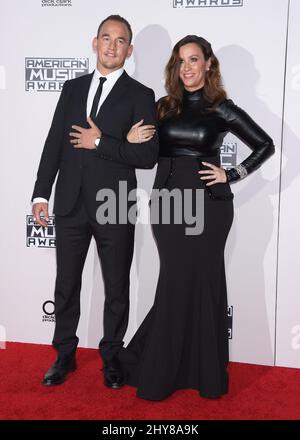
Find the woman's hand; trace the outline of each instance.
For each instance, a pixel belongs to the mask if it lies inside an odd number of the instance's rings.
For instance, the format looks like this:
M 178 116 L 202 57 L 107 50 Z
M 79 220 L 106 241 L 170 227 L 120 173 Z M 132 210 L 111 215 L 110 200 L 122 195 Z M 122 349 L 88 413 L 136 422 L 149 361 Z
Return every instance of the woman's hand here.
M 205 162 L 201 162 L 205 165 L 210 168 L 209 170 L 205 170 L 197 172 L 200 174 L 205 174 L 207 175 L 203 177 L 199 177 L 202 179 L 200 180 L 211 180 L 210 182 L 205 184 L 208 186 L 215 185 L 213 184 L 220 183 L 224 183 L 227 181 L 227 177 L 224 169 L 220 167 L 218 167 L 210 163 Z M 215 179 L 213 180 L 210 179 Z
M 130 131 L 128 132 L 127 137 L 128 142 L 133 143 L 143 143 L 149 141 L 154 135 L 156 130 L 154 125 L 142 125 L 144 121 L 143 119 L 131 127 Z

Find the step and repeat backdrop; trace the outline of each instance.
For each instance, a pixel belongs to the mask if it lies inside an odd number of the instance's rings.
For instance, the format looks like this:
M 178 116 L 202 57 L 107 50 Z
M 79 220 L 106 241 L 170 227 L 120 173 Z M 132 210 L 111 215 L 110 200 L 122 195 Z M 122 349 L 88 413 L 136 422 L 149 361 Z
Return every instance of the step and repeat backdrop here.
M 231 360 L 258 364 L 300 367 L 300 284 L 299 255 L 300 242 L 298 230 L 300 181 L 298 164 L 300 129 L 298 118 L 300 91 L 300 32 L 298 24 L 300 19 L 300 5 L 298 0 L 33 0 L 16 2 L 0 1 L 0 25 L 1 47 L 0 51 L 1 163 L 1 253 L 0 346 L 5 349 L 5 341 L 51 344 L 55 322 L 53 298 L 56 266 L 55 257 L 55 219 L 52 215 L 47 229 L 40 228 L 33 222 L 30 200 L 42 149 L 64 81 L 94 71 L 96 58 L 91 45 L 99 24 L 109 14 L 121 14 L 131 23 L 134 33 L 134 53 L 125 66 L 131 76 L 155 90 L 156 100 L 164 94 L 164 69 L 174 44 L 186 34 L 196 34 L 209 39 L 221 64 L 223 81 L 229 96 L 252 116 L 274 139 L 276 153 L 263 167 L 242 181 L 231 185 L 235 196 L 235 218 L 226 249 L 227 280 L 229 305 L 228 316 Z M 129 340 L 153 303 L 159 268 L 158 254 L 149 225 L 140 223 L 136 226 L 135 251 L 131 274 L 131 299 L 130 320 L 125 342 Z M 84 270 L 81 299 L 81 318 L 78 331 L 81 347 L 96 347 L 102 335 L 102 316 L 104 297 L 103 282 L 95 245 L 92 240 Z M 251 152 L 239 139 L 229 133 L 222 147 L 222 162 L 225 167 L 236 165 Z M 154 170 L 137 170 L 138 186 L 150 192 L 155 174 Z

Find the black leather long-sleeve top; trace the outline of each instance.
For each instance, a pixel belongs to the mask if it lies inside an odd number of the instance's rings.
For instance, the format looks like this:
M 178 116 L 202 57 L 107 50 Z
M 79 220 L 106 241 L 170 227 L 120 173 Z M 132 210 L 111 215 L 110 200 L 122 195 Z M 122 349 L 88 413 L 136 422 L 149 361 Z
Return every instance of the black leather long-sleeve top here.
M 242 163 L 247 172 L 250 173 L 257 168 L 270 156 L 274 153 L 274 145 L 272 140 L 264 130 L 254 122 L 250 116 L 243 110 L 234 104 L 232 100 L 227 99 L 216 107 L 214 111 L 207 111 L 208 104 L 203 95 L 203 89 L 192 92 L 184 91 L 183 104 L 182 112 L 178 115 L 162 120 L 159 125 L 160 155 L 171 157 L 183 155 L 189 155 L 199 157 L 203 157 L 218 156 L 225 136 L 229 131 L 242 140 L 245 144 L 249 146 L 252 152 Z M 228 181 L 238 180 L 240 176 L 235 168 L 226 171 Z

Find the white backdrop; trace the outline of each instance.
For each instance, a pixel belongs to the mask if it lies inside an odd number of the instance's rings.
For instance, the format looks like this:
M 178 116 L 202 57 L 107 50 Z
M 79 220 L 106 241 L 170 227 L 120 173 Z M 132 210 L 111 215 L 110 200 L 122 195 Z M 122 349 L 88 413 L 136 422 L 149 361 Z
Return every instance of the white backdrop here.
M 296 287 L 299 282 L 297 221 L 294 209 L 300 182 L 297 178 L 297 161 L 295 155 L 300 133 L 296 117 L 300 90 L 299 33 L 296 24 L 300 17 L 299 0 L 151 0 L 29 0 L 17 3 L 0 0 L 0 36 L 2 41 L 0 66 L 1 146 L 1 176 L 1 281 L 0 338 L 19 342 L 51 343 L 54 326 L 51 303 L 43 304 L 53 300 L 55 273 L 55 249 L 50 247 L 28 247 L 26 234 L 39 233 L 25 223 L 31 212 L 30 199 L 41 152 L 59 95 L 57 91 L 26 90 L 26 82 L 32 73 L 28 63 L 25 71 L 25 59 L 49 59 L 53 67 L 53 59 L 81 58 L 89 60 L 89 72 L 95 68 L 95 57 L 91 43 L 101 20 L 112 13 L 117 13 L 128 19 L 134 30 L 134 55 L 126 65 L 127 73 L 155 90 L 157 99 L 164 94 L 163 70 L 175 42 L 187 34 L 198 34 L 210 40 L 220 61 L 225 85 L 230 97 L 250 114 L 274 139 L 276 153 L 259 171 L 232 186 L 235 196 L 235 221 L 229 237 L 226 251 L 229 304 L 233 307 L 232 338 L 230 344 L 232 361 L 275 365 L 299 366 L 300 330 L 300 300 Z M 130 321 L 126 337 L 128 341 L 152 304 L 158 275 L 158 256 L 149 225 L 138 225 L 136 229 L 135 252 L 131 275 L 131 302 Z M 82 292 L 82 314 L 78 332 L 81 346 L 96 347 L 102 334 L 103 283 L 93 241 L 85 267 Z M 240 162 L 251 151 L 232 135 L 228 135 L 224 147 L 224 154 L 231 146 L 237 153 L 223 156 L 224 163 Z M 150 191 L 156 169 L 138 172 L 138 185 Z M 59 87 L 58 77 L 52 82 L 38 76 L 33 78 L 34 87 Z M 52 77 L 54 69 L 46 68 L 36 74 Z M 286 47 L 289 4 L 291 8 L 288 47 Z M 281 164 L 281 147 L 284 134 L 283 160 Z M 285 118 L 283 133 L 282 117 L 285 103 Z M 287 77 L 285 73 L 287 52 L 288 56 Z
M 300 240 L 299 227 L 300 210 L 299 197 L 300 183 L 298 154 L 300 145 L 299 107 L 300 91 L 300 53 L 299 49 L 300 33 L 299 21 L 300 17 L 300 1 L 292 1 L 290 11 L 286 84 L 285 116 L 284 120 L 283 135 L 281 190 L 279 242 L 277 316 L 276 361 L 277 365 L 300 368 L 300 299 L 299 290 L 300 282 L 299 259 Z

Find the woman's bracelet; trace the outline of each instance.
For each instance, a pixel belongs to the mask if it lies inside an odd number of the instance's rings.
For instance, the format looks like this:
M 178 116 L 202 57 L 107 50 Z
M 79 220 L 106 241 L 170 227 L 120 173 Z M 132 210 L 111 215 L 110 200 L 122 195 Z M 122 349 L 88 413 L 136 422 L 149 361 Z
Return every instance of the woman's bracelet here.
M 241 164 L 240 164 L 235 167 L 225 170 L 225 171 L 227 178 L 227 182 L 230 182 L 245 178 L 248 174 L 247 170 L 245 166 Z

